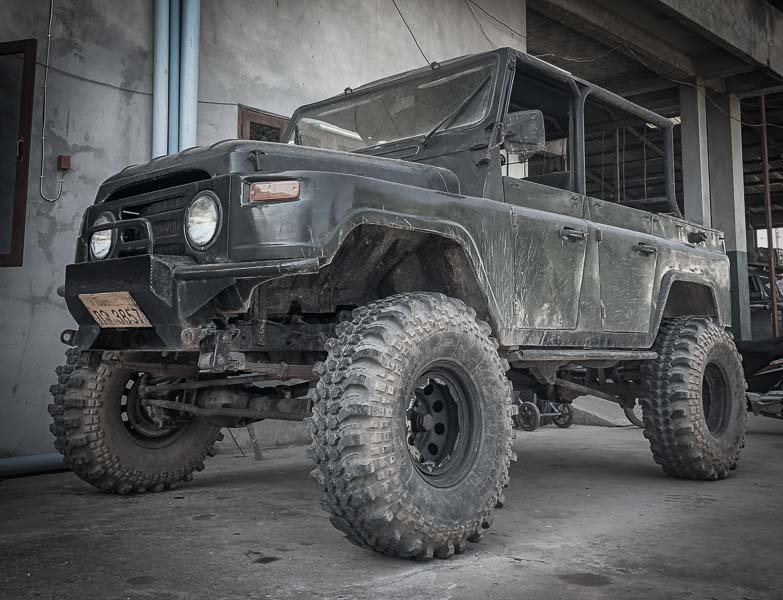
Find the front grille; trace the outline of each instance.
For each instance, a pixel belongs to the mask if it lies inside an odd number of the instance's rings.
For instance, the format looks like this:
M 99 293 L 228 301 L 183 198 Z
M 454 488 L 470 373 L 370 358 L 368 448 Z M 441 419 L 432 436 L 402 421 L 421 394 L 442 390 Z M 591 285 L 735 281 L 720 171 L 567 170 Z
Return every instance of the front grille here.
M 114 244 L 109 256 L 114 259 L 148 254 L 191 257 L 197 262 L 220 262 L 225 260 L 229 210 L 226 199 L 231 195 L 231 175 L 215 176 L 208 181 L 198 181 L 172 188 L 160 189 L 132 195 L 109 196 L 110 200 L 93 205 L 86 216 L 86 230 L 77 257 L 77 262 L 94 260 L 90 257 L 89 244 L 92 225 L 102 212 L 112 212 L 116 225 L 114 229 Z M 198 250 L 189 246 L 185 240 L 184 221 L 185 213 L 190 201 L 201 192 L 209 190 L 222 202 L 222 223 L 217 239 L 208 249 Z M 151 184 L 135 184 L 134 190 L 156 187 Z
M 181 255 L 186 254 L 186 248 L 183 229 L 183 221 L 187 199 L 183 193 L 175 195 L 144 200 L 136 199 L 130 199 L 126 202 L 118 201 L 120 205 L 115 213 L 119 221 L 141 218 L 148 220 L 152 226 L 154 237 L 154 245 L 152 250 L 153 254 Z M 121 229 L 120 241 L 115 248 L 115 257 L 121 257 L 145 254 L 148 250 L 146 242 L 147 234 L 144 228 L 140 226 L 134 226 Z

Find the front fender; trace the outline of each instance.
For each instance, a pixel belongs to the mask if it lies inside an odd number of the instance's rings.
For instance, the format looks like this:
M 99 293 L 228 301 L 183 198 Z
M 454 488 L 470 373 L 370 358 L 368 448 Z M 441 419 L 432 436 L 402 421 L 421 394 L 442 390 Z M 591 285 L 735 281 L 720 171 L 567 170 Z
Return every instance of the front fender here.
M 302 182 L 300 199 L 294 202 L 251 205 L 244 203 L 232 210 L 230 233 L 230 257 L 234 261 L 292 258 L 317 258 L 323 267 L 330 264 L 351 232 L 360 225 L 372 225 L 439 235 L 454 241 L 462 247 L 487 303 L 500 343 L 511 339 L 511 324 L 506 316 L 512 314 L 513 270 L 511 208 L 504 203 L 353 175 L 317 172 L 290 172 L 276 175 L 275 178 L 296 178 Z

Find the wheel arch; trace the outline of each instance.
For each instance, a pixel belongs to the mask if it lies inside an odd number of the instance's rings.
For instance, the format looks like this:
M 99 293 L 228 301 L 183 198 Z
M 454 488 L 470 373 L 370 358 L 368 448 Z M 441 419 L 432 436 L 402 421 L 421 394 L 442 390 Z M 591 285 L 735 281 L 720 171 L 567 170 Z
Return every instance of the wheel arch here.
M 360 224 L 353 228 L 343 240 L 333 258 L 325 269 L 335 292 L 335 303 L 362 305 L 374 300 L 405 292 L 435 292 L 459 299 L 475 310 L 479 318 L 489 321 L 496 332 L 500 326 L 499 315 L 492 305 L 486 281 L 464 240 L 438 231 L 392 227 L 379 224 Z
M 662 319 L 691 315 L 707 317 L 717 319 L 721 325 L 726 325 L 725 313 L 713 283 L 695 275 L 686 273 L 670 272 L 662 280 L 660 299 L 656 313 L 653 334 L 657 334 Z

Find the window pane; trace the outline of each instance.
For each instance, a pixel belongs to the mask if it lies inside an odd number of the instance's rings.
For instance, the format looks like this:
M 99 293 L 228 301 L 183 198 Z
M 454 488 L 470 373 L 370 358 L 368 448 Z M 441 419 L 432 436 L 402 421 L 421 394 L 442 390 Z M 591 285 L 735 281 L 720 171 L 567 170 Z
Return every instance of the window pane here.
M 8 254 L 11 250 L 12 224 L 14 206 L 16 182 L 17 151 L 23 72 L 23 54 L 18 54 L 0 55 L 0 254 Z
M 251 140 L 275 142 L 280 142 L 281 129 L 251 121 L 249 139 Z
M 492 80 L 497 62 L 491 60 L 467 67 L 457 72 L 444 75 L 437 69 L 422 76 L 404 79 L 377 90 L 358 91 L 302 112 L 294 128 L 293 143 L 315 147 L 349 151 L 411 138 L 442 129 L 449 129 L 476 124 L 483 119 L 489 108 L 493 89 Z

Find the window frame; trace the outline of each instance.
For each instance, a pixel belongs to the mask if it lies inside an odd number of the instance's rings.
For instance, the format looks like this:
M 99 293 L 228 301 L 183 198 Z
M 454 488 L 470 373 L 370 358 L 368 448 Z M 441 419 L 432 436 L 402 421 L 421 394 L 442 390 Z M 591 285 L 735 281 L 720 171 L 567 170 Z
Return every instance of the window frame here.
M 279 129 L 280 133 L 278 141 L 282 143 L 289 120 L 288 118 L 248 106 L 239 104 L 238 107 L 238 139 L 250 140 L 250 127 L 253 122 L 272 128 Z
M 0 253 L 0 267 L 22 267 L 23 258 L 29 173 L 33 108 L 34 100 L 37 39 L 24 39 L 0 43 L 0 56 L 11 54 L 23 54 L 22 83 L 20 101 L 19 124 L 17 135 L 16 175 L 15 179 L 13 203 L 13 214 L 11 226 L 11 244 L 9 253 Z

